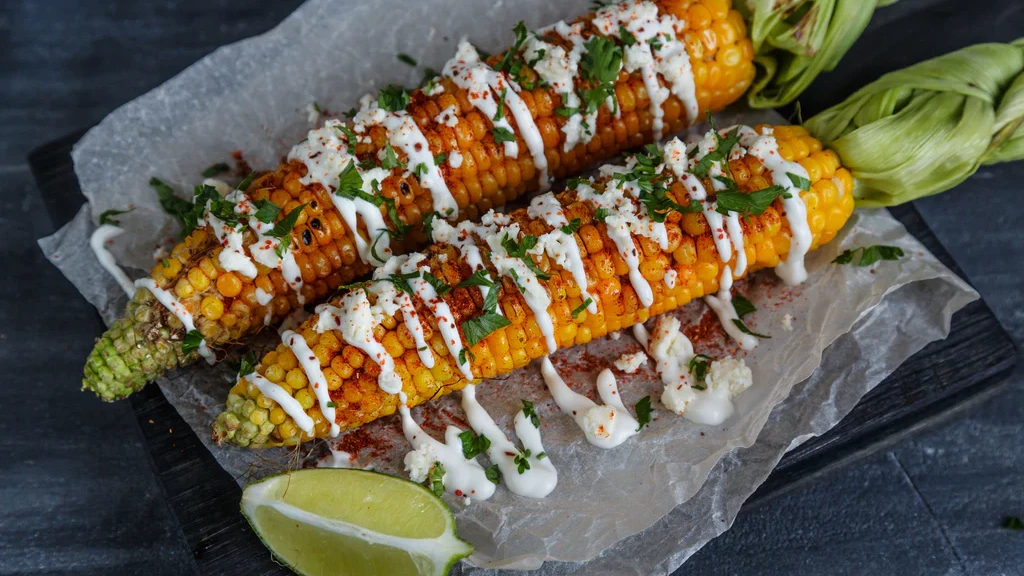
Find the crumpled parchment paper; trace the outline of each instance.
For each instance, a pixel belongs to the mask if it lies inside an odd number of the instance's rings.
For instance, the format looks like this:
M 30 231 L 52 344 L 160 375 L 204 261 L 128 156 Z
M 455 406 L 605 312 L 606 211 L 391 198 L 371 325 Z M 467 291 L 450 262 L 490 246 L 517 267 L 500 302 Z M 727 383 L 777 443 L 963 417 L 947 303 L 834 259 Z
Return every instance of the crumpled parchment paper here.
M 449 496 L 461 535 L 477 548 L 463 572 L 484 573 L 497 568 L 539 568 L 545 573 L 629 574 L 668 573 L 730 525 L 743 502 L 770 472 L 786 450 L 836 424 L 862 396 L 917 350 L 948 333 L 950 316 L 978 295 L 932 256 L 885 211 L 858 211 L 836 240 L 808 256 L 809 281 L 797 289 L 785 287 L 767 271 L 736 287 L 756 304 L 759 311 L 746 318 L 752 330 L 771 335 L 751 353 L 740 354 L 754 370 L 754 386 L 736 400 L 737 413 L 720 427 L 698 426 L 665 410 L 657 401 L 662 387 L 650 364 L 632 376 L 617 372 L 622 397 L 628 407 L 647 394 L 655 400 L 655 420 L 642 433 L 610 452 L 589 446 L 572 420 L 560 413 L 542 384 L 536 363 L 503 379 L 483 383 L 478 397 L 512 439 L 510 421 L 523 398 L 535 402 L 547 452 L 559 471 L 559 486 L 547 499 L 531 501 L 499 488 L 493 499 L 468 506 Z M 120 218 L 127 232 L 115 241 L 113 253 L 135 278 L 153 265 L 152 250 L 176 233 L 146 181 L 156 175 L 186 191 L 199 182 L 202 169 L 240 149 L 254 168 L 270 168 L 309 127 L 306 107 L 315 100 L 326 110 L 348 110 L 361 94 L 390 82 L 415 83 L 422 73 L 396 61 L 395 54 L 405 52 L 438 69 L 465 33 L 485 50 L 500 49 L 510 38 L 509 30 L 520 18 L 533 28 L 586 12 L 587 2 L 454 3 L 429 0 L 410 4 L 394 0 L 356 6 L 352 2 L 312 0 L 267 34 L 219 49 L 162 86 L 113 112 L 75 147 L 75 169 L 89 202 L 72 222 L 40 243 L 45 253 L 109 322 L 120 314 L 126 298 L 98 265 L 86 241 L 99 212 L 134 205 L 135 211 Z M 210 445 L 210 424 L 223 405 L 233 374 L 227 363 L 181 370 L 158 381 L 167 397 L 217 458 L 240 482 L 314 460 L 325 452 L 323 445 L 300 452 L 247 450 Z M 625 334 L 554 354 L 555 365 L 574 389 L 595 398 L 595 375 L 622 353 L 640 349 L 633 337 Z M 356 454 L 356 464 L 398 474 L 406 446 L 395 418 L 376 422 L 334 443 Z M 677 311 L 699 351 L 718 357 L 739 352 L 701 302 Z M 901 246 L 908 256 L 868 268 L 829 264 L 843 249 L 880 243 Z M 424 428 L 440 439 L 448 423 L 465 427 L 457 393 L 413 412 Z M 718 116 L 719 125 L 782 120 L 776 115 L 734 110 Z M 274 335 L 264 334 L 254 343 L 261 351 L 275 343 Z M 781 317 L 794 315 L 792 333 L 783 329 Z

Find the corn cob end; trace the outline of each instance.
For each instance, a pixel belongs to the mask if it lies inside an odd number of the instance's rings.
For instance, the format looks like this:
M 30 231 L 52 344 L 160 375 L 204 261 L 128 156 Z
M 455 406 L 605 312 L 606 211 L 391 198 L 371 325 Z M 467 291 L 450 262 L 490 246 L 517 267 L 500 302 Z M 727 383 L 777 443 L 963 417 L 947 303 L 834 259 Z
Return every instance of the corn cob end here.
M 81 389 L 94 391 L 103 401 L 111 402 L 126 397 L 163 373 L 194 360 L 196 353 L 184 354 L 182 350 L 184 331 L 179 322 L 146 289 L 139 289 L 128 304 L 125 315 L 113 324 L 97 341 L 86 362 Z

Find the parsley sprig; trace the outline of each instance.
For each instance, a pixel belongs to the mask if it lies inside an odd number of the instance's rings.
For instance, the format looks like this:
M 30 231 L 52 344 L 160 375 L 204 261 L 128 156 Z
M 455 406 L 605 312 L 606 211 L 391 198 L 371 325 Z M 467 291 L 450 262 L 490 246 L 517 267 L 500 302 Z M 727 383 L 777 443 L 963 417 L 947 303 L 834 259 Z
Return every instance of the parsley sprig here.
M 603 103 L 610 97 L 613 101 L 613 114 L 617 113 L 618 105 L 615 95 L 615 87 L 614 82 L 618 75 L 622 65 L 622 48 L 609 38 L 601 36 L 594 36 L 583 45 L 586 50 L 579 63 L 582 78 L 591 82 L 593 87 L 582 91 L 581 99 L 587 104 L 588 113 L 595 111 Z
M 510 256 L 518 258 L 542 281 L 550 280 L 550 276 L 541 270 L 533 260 L 528 251 L 534 248 L 538 241 L 537 237 L 529 235 L 525 236 L 518 242 L 513 239 L 506 233 L 501 242 L 502 246 Z
M 860 258 L 856 265 L 862 267 L 870 266 L 881 260 L 888 261 L 895 261 L 904 256 L 904 252 L 900 247 L 881 245 L 874 245 L 872 246 L 855 248 L 846 250 L 834 259 L 833 263 L 843 265 L 853 262 L 859 252 Z

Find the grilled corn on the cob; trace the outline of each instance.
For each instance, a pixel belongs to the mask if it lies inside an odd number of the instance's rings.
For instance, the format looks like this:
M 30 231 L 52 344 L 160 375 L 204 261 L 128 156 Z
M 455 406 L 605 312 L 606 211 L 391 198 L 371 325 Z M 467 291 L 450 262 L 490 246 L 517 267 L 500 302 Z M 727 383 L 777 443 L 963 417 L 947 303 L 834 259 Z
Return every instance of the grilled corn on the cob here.
M 484 218 L 481 225 L 462 224 L 458 234 L 435 230 L 435 238 L 448 239 L 405 261 L 401 268 L 376 272 L 379 281 L 336 298 L 264 356 L 254 373 L 244 374 L 230 390 L 226 410 L 215 419 L 214 438 L 253 447 L 294 443 L 333 435 L 396 412 L 402 391 L 410 407 L 462 388 L 472 380 L 505 374 L 555 350 L 589 341 L 715 292 L 725 275 L 738 278 L 760 268 L 784 266 L 783 279 L 800 282 L 803 253 L 831 240 L 853 212 L 852 178 L 833 151 L 826 150 L 800 126 L 761 127 L 711 135 L 688 151 L 677 139 L 667 145 L 662 158 L 650 151 L 621 168 L 604 171 L 596 183 L 577 183 L 575 189 L 536 198 L 530 208 Z M 499 290 L 496 309 L 491 290 Z
M 241 218 L 239 237 L 232 238 L 224 226 L 235 227 L 236 223 L 208 219 L 209 209 L 196 216 L 201 225 L 152 270 L 151 279 L 160 294 L 145 286 L 137 290 L 124 315 L 101 337 L 86 363 L 83 385 L 107 401 L 124 397 L 167 370 L 192 362 L 202 353 L 212 360 L 210 347 L 232 342 L 278 321 L 305 303 L 321 300 L 338 286 L 367 273 L 391 255 L 422 244 L 426 238 L 418 226 L 429 213 L 472 219 L 522 194 L 547 188 L 549 177 L 570 176 L 601 159 L 684 128 L 706 110 L 719 110 L 742 95 L 753 79 L 753 51 L 742 19 L 727 0 L 631 0 L 531 34 L 518 27 L 516 46 L 481 63 L 472 47 L 464 43 L 441 77 L 409 95 L 394 87 L 383 91 L 348 124 L 331 120 L 294 149 L 288 161 L 228 198 L 276 205 L 278 225 L 294 210 L 300 210 L 290 230 L 276 236 L 291 245 L 284 259 L 259 260 L 255 250 L 277 248 L 251 224 L 255 207 Z M 238 265 L 233 259 L 248 259 L 248 250 L 256 262 Z M 267 233 L 274 221 L 263 223 Z

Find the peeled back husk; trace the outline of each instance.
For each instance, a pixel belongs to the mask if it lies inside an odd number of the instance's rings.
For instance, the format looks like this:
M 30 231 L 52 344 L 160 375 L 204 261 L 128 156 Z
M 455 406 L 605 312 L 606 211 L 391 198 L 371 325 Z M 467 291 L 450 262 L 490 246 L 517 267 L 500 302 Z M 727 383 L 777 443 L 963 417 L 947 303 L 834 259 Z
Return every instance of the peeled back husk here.
M 1024 38 L 1011 43 L 978 44 L 887 74 L 855 93 L 844 102 L 817 115 L 804 123 L 805 127 L 825 145 L 836 151 L 855 177 L 854 193 L 858 206 L 892 206 L 948 190 L 973 174 L 980 166 L 1024 158 Z
M 876 8 L 894 3 L 897 0 L 750 0 L 736 3 L 750 25 L 750 35 L 756 54 L 757 75 L 748 95 L 748 103 L 755 108 L 775 108 L 789 103 L 796 99 L 821 72 L 832 70 L 866 28 Z

